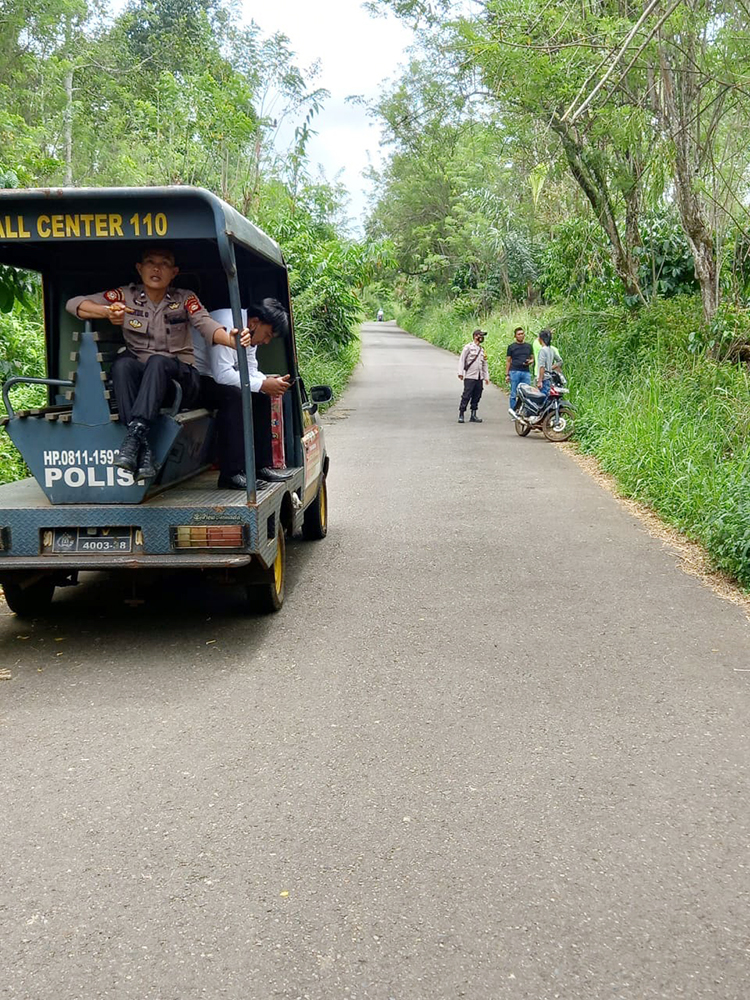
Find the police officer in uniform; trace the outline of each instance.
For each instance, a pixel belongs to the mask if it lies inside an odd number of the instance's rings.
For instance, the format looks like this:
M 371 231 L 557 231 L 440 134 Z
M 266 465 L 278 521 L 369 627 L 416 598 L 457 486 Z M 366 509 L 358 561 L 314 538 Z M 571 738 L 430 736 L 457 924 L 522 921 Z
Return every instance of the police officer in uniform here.
M 219 344 L 236 349 L 238 336 L 243 344 L 250 342 L 249 331 L 228 330 L 212 319 L 195 294 L 190 291 L 173 287 L 172 282 L 179 272 L 173 252 L 164 246 L 145 247 L 136 268 L 142 281 L 99 293 L 70 298 L 65 308 L 80 319 L 108 319 L 113 325 L 122 327 L 127 350 L 118 356 L 113 364 L 111 373 L 121 421 L 129 428 L 114 464 L 141 478 L 154 477 L 156 470 L 147 436 L 152 421 L 156 418 L 174 381 L 178 382 L 183 392 L 183 405 L 190 408 L 197 402 L 200 391 L 200 377 L 196 367 L 191 327 L 199 332 L 208 346 Z
M 478 417 L 477 411 L 483 390 L 483 385 L 489 385 L 489 374 L 487 356 L 482 346 L 487 332 L 477 329 L 472 333 L 473 341 L 463 347 L 458 363 L 458 378 L 463 381 L 463 390 L 459 406 L 458 423 L 464 423 L 464 414 L 468 405 L 471 410 L 470 422 L 482 423 L 482 418 Z

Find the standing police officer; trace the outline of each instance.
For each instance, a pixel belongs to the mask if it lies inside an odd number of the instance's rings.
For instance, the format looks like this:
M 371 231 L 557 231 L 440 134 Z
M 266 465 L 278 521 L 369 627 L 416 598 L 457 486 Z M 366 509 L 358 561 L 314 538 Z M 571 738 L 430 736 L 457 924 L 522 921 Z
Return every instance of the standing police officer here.
M 463 348 L 458 364 L 458 378 L 464 382 L 464 386 L 459 408 L 458 423 L 464 423 L 464 416 L 467 406 L 470 405 L 471 413 L 470 422 L 483 422 L 476 414 L 483 390 L 483 383 L 489 385 L 489 375 L 487 357 L 482 344 L 487 333 L 477 328 L 473 333 L 473 340 Z

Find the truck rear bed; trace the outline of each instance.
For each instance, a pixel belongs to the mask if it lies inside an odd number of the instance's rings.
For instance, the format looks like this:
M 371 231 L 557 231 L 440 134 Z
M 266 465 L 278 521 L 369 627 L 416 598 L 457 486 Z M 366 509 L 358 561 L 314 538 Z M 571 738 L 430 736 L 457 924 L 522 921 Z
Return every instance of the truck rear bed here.
M 292 507 L 290 514 L 293 527 L 298 528 L 302 517 L 301 502 L 304 471 L 297 467 L 292 478 L 282 483 L 258 483 L 255 504 L 248 505 L 245 491 L 216 489 L 217 472 L 207 471 L 134 505 L 52 505 L 33 478 L 0 486 L 0 570 L 59 569 L 107 569 L 152 567 L 243 566 L 256 554 L 267 564 L 275 552 L 276 524 L 284 503 Z M 178 528 L 199 537 L 201 528 L 210 528 L 216 533 L 241 526 L 242 542 L 213 551 L 195 542 L 187 548 L 177 547 Z M 101 551 L 91 551 L 97 544 Z

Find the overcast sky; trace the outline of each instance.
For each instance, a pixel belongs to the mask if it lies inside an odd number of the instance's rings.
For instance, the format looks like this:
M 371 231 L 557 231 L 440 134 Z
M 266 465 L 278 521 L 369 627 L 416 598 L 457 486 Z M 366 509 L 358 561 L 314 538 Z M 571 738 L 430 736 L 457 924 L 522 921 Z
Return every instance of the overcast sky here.
M 366 115 L 363 107 L 346 103 L 346 97 L 354 94 L 375 99 L 381 92 L 384 78 L 397 78 L 399 66 L 407 61 L 406 49 L 412 40 L 412 32 L 394 18 L 372 18 L 356 0 L 322 0 L 321 4 L 306 0 L 275 0 L 261 5 L 251 0 L 244 0 L 243 8 L 246 21 L 254 20 L 266 36 L 281 31 L 287 35 L 300 67 L 306 68 L 319 59 L 322 71 L 315 84 L 331 92 L 324 111 L 313 120 L 312 128 L 319 133 L 310 143 L 308 151 L 313 169 L 321 165 L 329 182 L 341 171 L 340 179 L 352 195 L 349 212 L 357 233 L 366 208 L 367 183 L 361 175 L 368 164 L 368 153 L 374 162 L 379 162 L 379 129 Z

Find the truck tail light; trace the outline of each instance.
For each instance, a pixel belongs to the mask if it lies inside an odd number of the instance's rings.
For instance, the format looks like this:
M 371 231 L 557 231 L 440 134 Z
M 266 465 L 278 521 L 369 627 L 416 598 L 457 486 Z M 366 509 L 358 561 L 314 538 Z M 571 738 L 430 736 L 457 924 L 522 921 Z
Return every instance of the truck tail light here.
M 172 542 L 175 549 L 236 549 L 245 547 L 244 525 L 203 525 L 197 526 L 187 525 L 173 527 Z

